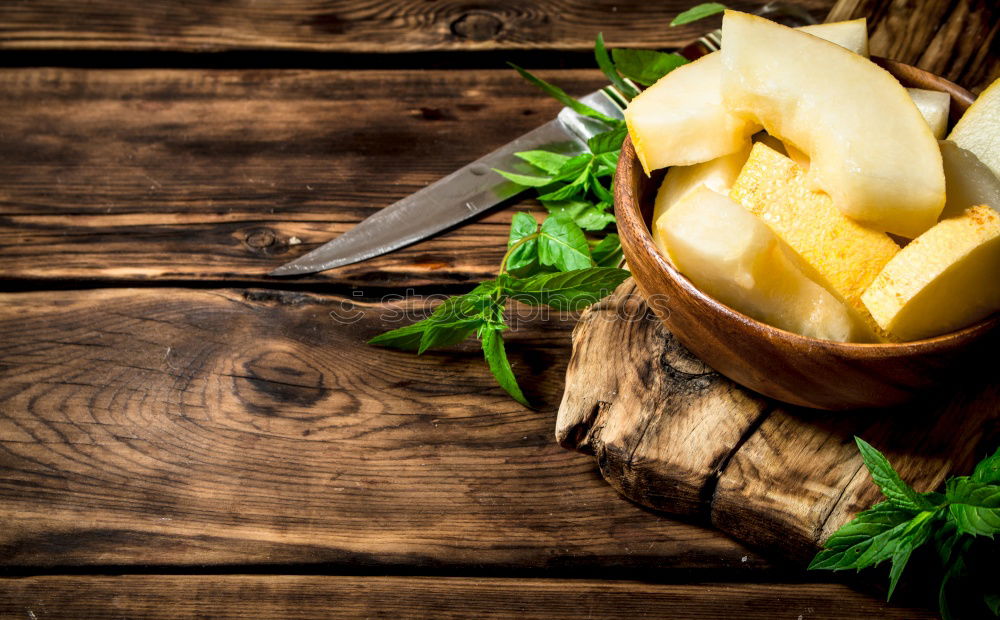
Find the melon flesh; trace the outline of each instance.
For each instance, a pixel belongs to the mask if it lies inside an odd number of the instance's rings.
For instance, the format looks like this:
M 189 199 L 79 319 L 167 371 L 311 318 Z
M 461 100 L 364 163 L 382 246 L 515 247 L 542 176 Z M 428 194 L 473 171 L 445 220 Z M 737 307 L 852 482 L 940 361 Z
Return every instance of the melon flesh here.
M 968 326 L 1000 309 L 1000 214 L 986 206 L 975 206 L 956 217 L 945 219 L 906 246 L 886 266 L 863 296 L 863 301 L 880 325 L 901 340 L 912 340 L 935 336 Z
M 675 69 L 632 100 L 625 112 L 625 118 L 636 153 L 646 173 L 669 166 L 685 166 L 708 161 L 738 151 L 744 147 L 752 134 L 760 129 L 759 125 L 731 113 L 723 104 L 720 88 L 722 70 L 720 54 L 716 52 Z M 867 51 L 867 30 L 863 19 L 807 27 L 812 35 Z
M 946 132 L 950 107 L 950 95 L 944 92 L 913 88 L 908 88 L 907 90 L 911 98 L 930 128 L 936 139 L 943 139 Z
M 726 11 L 723 23 L 723 100 L 731 112 L 754 123 L 809 156 L 810 183 L 828 193 L 841 212 L 873 228 L 912 239 L 935 224 L 946 200 L 941 155 L 932 132 L 905 89 L 890 74 L 867 59 L 821 39 L 746 13 Z
M 987 88 L 965 112 L 947 138 L 975 155 L 1000 178 L 1000 78 Z
M 744 147 L 734 153 L 702 163 L 689 166 L 674 166 L 667 172 L 656 196 L 652 221 L 656 222 L 670 207 L 677 203 L 693 191 L 703 186 L 723 195 L 727 195 L 750 153 L 750 146 L 748 142 Z M 660 229 L 654 225 L 653 230 L 654 243 L 666 254 L 665 244 L 658 233 Z
M 864 57 L 869 57 L 869 40 L 865 17 L 859 19 L 837 22 L 809 25 L 797 28 L 801 31 L 831 42 L 850 50 Z
M 865 339 L 865 327 L 858 325 L 846 307 L 827 291 L 804 275 L 778 238 L 764 223 L 727 197 L 701 186 L 671 207 L 655 224 L 665 242 L 672 263 L 702 291 L 735 310 L 781 329 L 810 337 L 840 341 Z
M 860 299 L 862 294 L 890 259 L 898 253 L 899 247 L 887 234 L 865 227 L 847 217 L 835 208 L 829 196 L 811 189 L 801 168 L 791 160 L 763 144 L 757 143 L 729 194 L 734 200 L 769 226 L 775 233 L 801 260 L 810 276 L 856 312 L 860 320 L 872 321 Z
M 972 153 L 947 140 L 939 141 L 946 179 L 947 201 L 941 216 L 942 219 L 958 216 L 968 208 L 977 205 L 987 205 L 1000 209 L 1000 179 Z

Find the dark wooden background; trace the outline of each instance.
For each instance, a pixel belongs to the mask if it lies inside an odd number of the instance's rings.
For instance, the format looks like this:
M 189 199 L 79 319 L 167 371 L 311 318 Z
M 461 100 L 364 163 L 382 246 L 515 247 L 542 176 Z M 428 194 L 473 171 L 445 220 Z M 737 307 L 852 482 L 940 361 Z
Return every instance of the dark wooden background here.
M 403 304 L 385 295 L 457 293 L 495 272 L 513 210 L 500 208 L 460 228 L 382 258 L 301 279 L 274 281 L 265 272 L 342 232 L 361 219 L 550 118 L 559 109 L 502 64 L 513 59 L 579 95 L 603 83 L 588 53 L 600 30 L 611 46 L 677 48 L 718 23 L 667 27 L 689 1 L 240 1 L 193 4 L 176 0 L 64 2 L 37 0 L 0 4 L 0 488 L 0 618 L 144 617 L 519 616 L 540 618 L 594 616 L 920 617 L 929 613 L 906 602 L 887 608 L 877 594 L 742 546 L 696 522 L 675 521 L 630 505 L 601 480 L 590 458 L 559 449 L 552 433 L 569 353 L 571 321 L 527 317 L 510 336 L 510 356 L 536 410 L 523 409 L 496 387 L 472 342 L 419 357 L 364 345 Z M 920 65 L 978 91 L 998 76 L 998 9 L 990 0 L 802 0 L 818 19 L 870 16 L 873 52 Z

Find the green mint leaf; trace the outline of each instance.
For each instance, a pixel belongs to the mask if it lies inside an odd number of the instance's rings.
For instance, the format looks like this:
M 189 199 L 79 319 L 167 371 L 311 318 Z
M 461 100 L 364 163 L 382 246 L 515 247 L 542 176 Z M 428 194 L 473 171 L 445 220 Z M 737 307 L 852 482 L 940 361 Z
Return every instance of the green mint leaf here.
M 483 321 L 479 318 L 469 318 L 448 322 L 432 322 L 426 325 L 421 337 L 417 351 L 418 356 L 431 348 L 443 347 L 457 344 L 465 340 L 471 333 L 482 325 Z
M 527 187 L 542 187 L 551 184 L 554 179 L 550 176 L 543 177 L 518 174 L 497 169 L 492 169 L 497 173 L 515 183 Z
M 589 206 L 574 218 L 575 223 L 583 230 L 590 231 L 600 231 L 606 228 L 610 224 L 615 222 L 615 218 L 613 214 L 605 212 L 596 206 Z
M 546 201 L 556 201 L 569 199 L 579 194 L 585 193 L 587 189 L 587 185 L 594 162 L 592 156 L 585 166 L 581 169 L 576 177 L 569 183 L 557 189 L 538 196 L 539 200 Z
M 582 230 L 572 219 L 565 215 L 550 215 L 542 225 L 538 240 L 538 255 L 542 265 L 553 267 L 561 271 L 568 271 L 588 268 L 592 266 L 591 258 L 587 241 Z
M 991 456 L 979 462 L 975 468 L 971 478 L 975 482 L 995 484 L 1000 483 L 1000 447 L 996 452 Z
M 618 163 L 620 151 L 604 153 L 595 157 L 597 158 L 598 165 L 596 172 L 597 176 L 611 176 L 615 174 Z
M 1000 617 L 1000 594 L 985 594 L 984 597 L 984 602 L 990 611 L 996 616 Z
M 504 343 L 501 333 L 501 329 L 495 326 L 490 326 L 481 330 L 480 337 L 484 356 L 492 373 L 501 387 L 514 399 L 525 406 L 529 405 L 518 384 L 506 355 Z
M 460 341 L 482 322 L 481 315 L 493 303 L 492 296 L 498 285 L 495 281 L 489 281 L 480 284 L 470 292 L 463 295 L 450 297 L 439 305 L 430 316 L 416 323 L 380 334 L 369 340 L 368 344 L 386 346 L 392 348 L 422 352 L 430 346 L 444 346 Z M 434 330 L 438 333 L 428 337 L 428 346 L 423 346 L 425 334 L 429 330 Z M 464 324 L 465 320 L 479 321 L 466 330 Z M 465 336 L 458 338 L 458 331 L 464 329 Z
M 939 612 L 943 620 L 952 620 L 954 617 L 951 607 L 948 595 L 948 587 L 950 583 L 964 574 L 966 569 L 965 560 L 965 555 L 968 551 L 973 539 L 968 538 L 964 538 L 951 555 L 951 559 L 946 565 L 945 571 L 939 589 L 938 600 L 939 608 Z
M 996 533 L 1000 533 L 1000 485 L 975 482 L 968 476 L 949 478 L 946 488 L 946 494 L 949 504 L 949 518 L 956 526 L 959 533 L 992 538 Z
M 520 276 L 528 275 L 538 268 L 538 254 L 537 239 L 529 239 L 521 244 L 508 255 L 506 266 L 508 271 Z M 513 217 L 508 242 L 508 248 L 515 246 L 519 241 L 536 233 L 538 228 L 538 224 L 533 216 L 524 212 L 517 212 Z
M 527 279 L 516 280 L 511 283 L 511 298 L 530 305 L 545 305 L 562 310 L 580 310 L 607 296 L 630 275 L 626 270 L 604 267 L 596 267 L 571 271 L 539 274 Z
M 841 527 L 824 543 L 824 549 L 815 556 L 808 568 L 812 570 L 820 569 L 839 570 L 854 568 L 859 570 L 878 563 L 891 557 L 896 551 L 911 520 L 918 515 L 915 511 L 901 508 L 888 502 L 882 502 L 856 515 L 854 519 Z
M 675 53 L 667 53 L 650 50 L 622 49 L 613 49 L 612 56 L 618 71 L 627 78 L 649 87 L 661 78 L 675 69 L 689 62 L 685 57 Z
M 573 178 L 578 178 L 584 170 L 593 165 L 594 155 L 584 153 L 573 157 L 567 160 L 563 166 L 552 176 L 555 181 L 564 181 Z
M 726 6 L 719 3 L 711 2 L 697 5 L 681 13 L 671 21 L 670 26 L 672 27 L 684 25 L 715 15 L 726 10 Z
M 590 188 L 594 193 L 602 202 L 602 203 L 613 204 L 614 200 L 614 196 L 610 190 L 606 188 L 596 175 L 592 174 L 589 183 Z
M 624 139 L 627 134 L 627 128 L 624 123 L 620 123 L 617 127 L 609 131 L 597 134 L 590 138 L 587 143 L 590 150 L 594 155 L 598 155 L 610 152 L 615 152 L 620 151 Z
M 638 94 L 637 90 L 622 79 L 614 65 L 606 50 L 602 33 L 599 33 L 596 38 L 594 51 L 596 61 L 599 67 L 612 84 L 626 100 L 630 100 Z
M 524 69 L 512 63 L 507 64 L 513 68 L 526 80 L 535 85 L 549 95 L 562 103 L 579 114 L 585 116 L 598 119 L 612 124 L 618 121 L 612 118 L 594 109 L 571 97 L 560 88 L 549 83 L 533 75 Z
M 871 475 L 873 480 L 879 487 L 890 502 L 902 508 L 913 510 L 926 510 L 934 508 L 927 500 L 908 485 L 900 478 L 884 456 L 877 450 L 859 437 L 854 437 L 865 464 Z
M 613 233 L 608 235 L 592 248 L 591 252 L 592 258 L 595 264 L 600 267 L 617 267 L 622 258 L 622 251 L 618 235 Z
M 922 512 L 911 521 L 905 533 L 901 536 L 898 544 L 891 557 L 890 581 L 887 600 L 891 599 L 893 593 L 905 567 L 913 551 L 923 545 L 929 538 L 933 530 L 934 513 Z
M 548 151 L 540 150 L 533 150 L 515 153 L 515 156 L 551 175 L 557 174 L 567 162 L 571 159 L 570 156 Z

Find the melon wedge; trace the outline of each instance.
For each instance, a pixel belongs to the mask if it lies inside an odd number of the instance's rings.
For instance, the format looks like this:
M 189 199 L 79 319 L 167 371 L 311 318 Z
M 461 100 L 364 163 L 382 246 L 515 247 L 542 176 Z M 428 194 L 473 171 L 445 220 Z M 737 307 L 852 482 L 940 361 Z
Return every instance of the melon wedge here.
M 801 31 L 834 43 L 864 57 L 869 57 L 869 39 L 865 17 L 859 19 L 837 22 L 809 25 L 797 28 Z
M 720 87 L 722 70 L 720 54 L 716 52 L 675 69 L 631 101 L 625 112 L 625 118 L 636 153 L 646 173 L 668 166 L 685 166 L 708 161 L 737 151 L 745 146 L 750 136 L 760 129 L 760 125 L 734 115 L 723 105 Z M 810 26 L 809 32 L 815 37 L 830 36 L 832 40 L 861 47 L 862 38 L 867 50 L 867 32 L 864 20 Z
M 674 166 L 668 171 L 658 191 L 655 201 L 652 222 L 658 221 L 666 211 L 696 189 L 703 186 L 723 195 L 727 195 L 750 153 L 750 144 L 748 143 L 737 152 L 702 163 L 689 166 Z M 660 228 L 653 226 L 653 240 L 663 253 L 667 254 L 665 244 L 659 234 Z
M 1000 214 L 986 206 L 975 206 L 956 217 L 945 219 L 906 246 L 888 263 L 863 296 L 863 301 L 879 325 L 902 340 L 912 340 L 943 334 L 969 325 L 1000 309 Z
M 966 111 L 947 138 L 959 146 L 973 153 L 1000 178 L 1000 78 L 982 92 L 972 105 Z
M 935 138 L 942 139 L 946 133 L 951 99 L 949 94 L 939 91 L 911 88 L 906 89 L 911 98 L 930 128 Z
M 768 132 L 810 156 L 810 182 L 828 193 L 837 207 L 847 215 L 873 228 L 912 238 L 934 225 L 945 203 L 945 186 L 940 152 L 933 134 L 908 94 L 895 78 L 872 62 L 841 47 L 753 15 L 727 10 L 723 19 L 723 102 L 736 115 L 763 126 Z
M 769 226 L 801 259 L 808 275 L 855 311 L 860 319 L 872 325 L 860 297 L 882 269 L 899 251 L 899 246 L 886 234 L 866 227 L 847 217 L 836 208 L 827 194 L 814 191 L 808 185 L 805 173 L 791 159 L 758 142 L 754 147 L 730 194 L 734 200 Z
M 1000 179 L 972 153 L 947 140 L 939 141 L 946 179 L 947 201 L 941 216 L 942 219 L 958 216 L 968 208 L 977 205 L 989 205 L 1000 209 Z
M 812 337 L 847 342 L 865 335 L 864 327 L 857 325 L 845 306 L 824 289 L 803 274 L 775 235 L 764 223 L 727 197 L 700 185 L 667 210 L 655 225 L 667 246 L 671 262 L 702 291 L 734 309 L 778 328 Z

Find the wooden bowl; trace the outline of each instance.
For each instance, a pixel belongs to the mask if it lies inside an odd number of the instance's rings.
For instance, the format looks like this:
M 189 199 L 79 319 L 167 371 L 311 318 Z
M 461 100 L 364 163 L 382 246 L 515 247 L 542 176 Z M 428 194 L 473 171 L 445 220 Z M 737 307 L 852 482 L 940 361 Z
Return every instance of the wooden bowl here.
M 645 176 L 629 138 L 625 140 L 615 178 L 615 209 L 622 246 L 635 281 L 651 307 L 679 341 L 717 371 L 744 386 L 774 399 L 814 408 L 839 410 L 899 405 L 932 388 L 941 386 L 953 372 L 975 359 L 988 334 L 995 334 L 1000 318 L 996 315 L 962 330 L 933 338 L 898 344 L 862 344 L 840 343 L 801 336 L 767 325 L 730 308 L 697 289 L 686 277 L 679 273 L 657 249 L 649 232 L 655 194 L 664 173 Z M 951 120 L 953 124 L 974 98 L 968 91 L 946 80 L 911 66 L 883 59 L 872 58 L 908 87 L 940 90 L 951 94 Z

